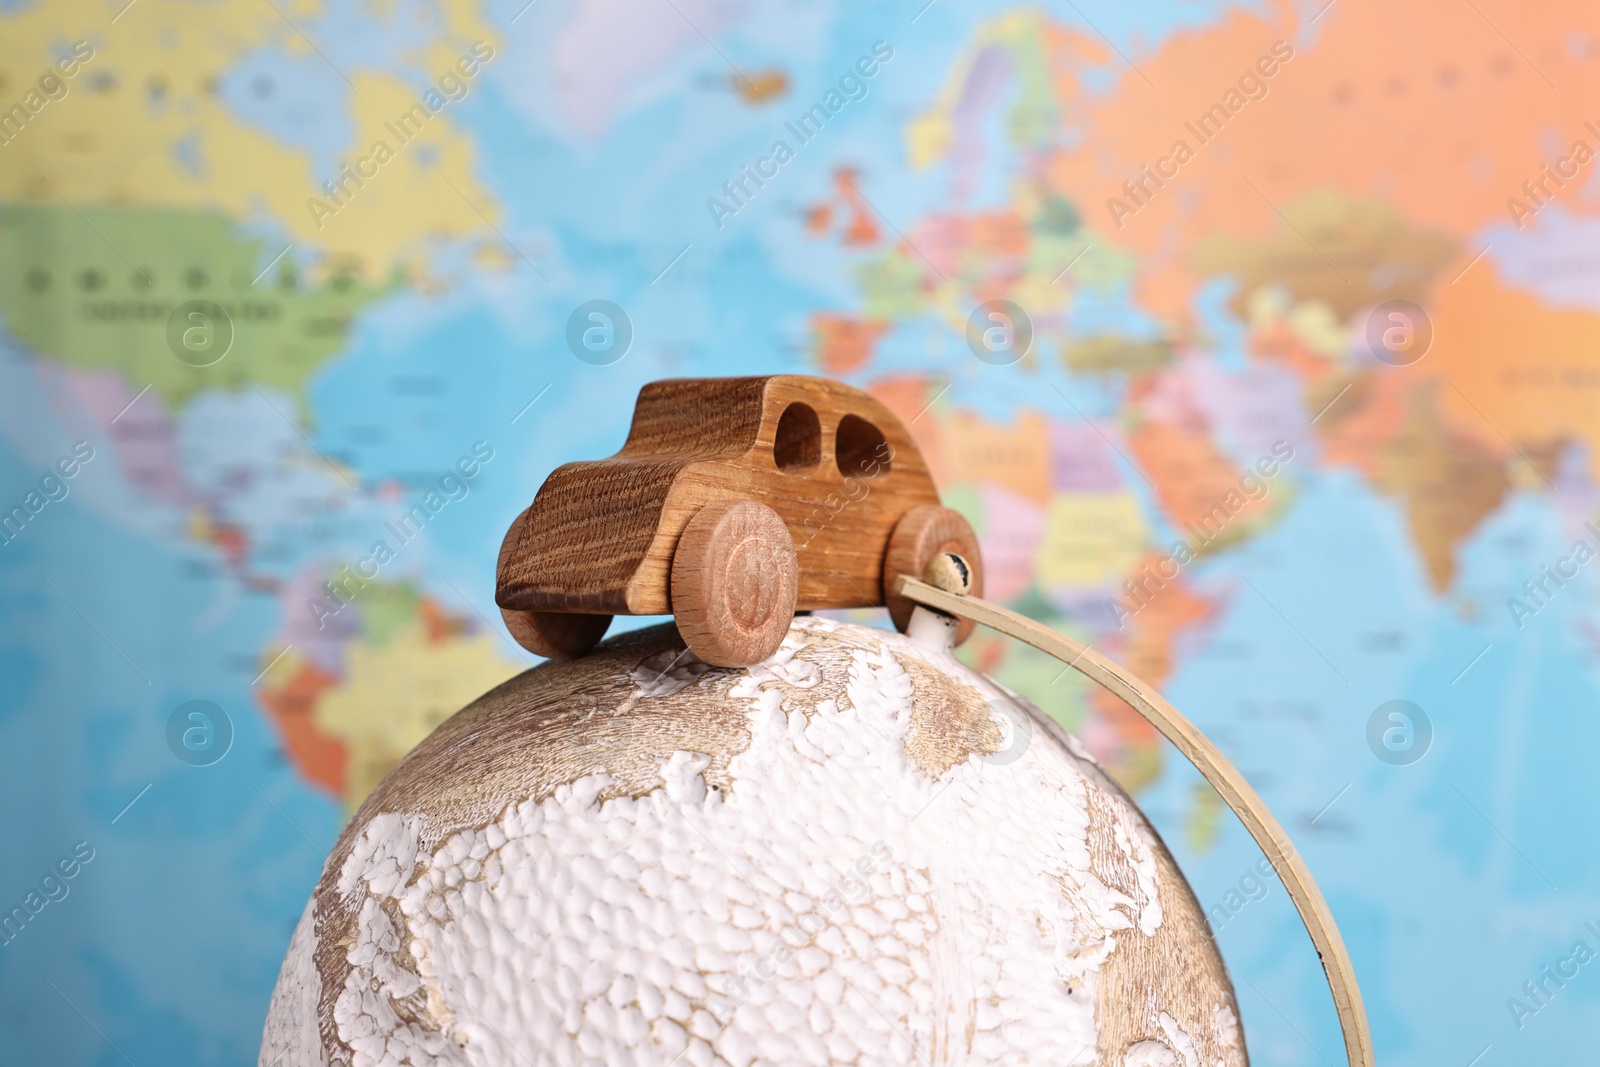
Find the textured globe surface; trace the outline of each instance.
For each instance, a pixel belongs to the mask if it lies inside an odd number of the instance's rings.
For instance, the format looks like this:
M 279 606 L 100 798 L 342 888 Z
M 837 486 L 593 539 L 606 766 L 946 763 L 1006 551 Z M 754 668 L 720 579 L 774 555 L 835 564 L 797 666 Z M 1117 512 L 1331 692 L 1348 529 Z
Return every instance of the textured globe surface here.
M 508 681 L 445 722 L 380 785 L 344 831 L 297 928 L 272 1001 L 261 1056 L 262 1065 L 911 1063 L 1104 1064 L 1119 1067 L 1232 1067 L 1245 1063 L 1232 989 L 1194 897 L 1153 829 L 1075 740 L 1039 712 L 953 659 L 941 641 L 801 616 L 774 657 L 750 669 L 716 669 L 693 659 L 670 625 L 630 633 L 573 663 L 544 665 Z

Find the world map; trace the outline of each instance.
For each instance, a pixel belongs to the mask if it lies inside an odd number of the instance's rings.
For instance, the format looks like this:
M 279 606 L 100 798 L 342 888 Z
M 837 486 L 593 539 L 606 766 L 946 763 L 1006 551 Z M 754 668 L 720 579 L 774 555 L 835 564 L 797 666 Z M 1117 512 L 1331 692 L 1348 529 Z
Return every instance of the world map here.
M 194 1065 L 251 1062 L 289 935 L 343 821 L 406 752 L 460 706 L 536 662 L 505 633 L 491 595 L 499 540 L 554 466 L 619 448 L 640 386 L 656 378 L 791 372 L 837 377 L 877 395 L 908 424 L 945 497 L 980 533 L 989 597 L 1062 629 L 1153 682 L 1236 762 L 1287 826 L 1342 924 L 1384 1065 L 1561 1063 L 1585 1055 L 1600 1007 L 1600 863 L 1594 840 L 1600 520 L 1600 19 L 1579 4 L 1290 2 L 788 4 L 775 0 L 77 0 L 0 4 L 0 801 L 0 1046 L 15 1063 Z M 1129 709 L 1041 655 L 980 629 L 961 654 L 1072 729 L 1147 811 L 1190 878 L 1237 984 L 1245 1038 L 1257 1064 L 1340 1063 L 1339 1029 L 1313 949 L 1269 868 L 1211 789 Z M 887 625 L 881 609 L 840 616 Z

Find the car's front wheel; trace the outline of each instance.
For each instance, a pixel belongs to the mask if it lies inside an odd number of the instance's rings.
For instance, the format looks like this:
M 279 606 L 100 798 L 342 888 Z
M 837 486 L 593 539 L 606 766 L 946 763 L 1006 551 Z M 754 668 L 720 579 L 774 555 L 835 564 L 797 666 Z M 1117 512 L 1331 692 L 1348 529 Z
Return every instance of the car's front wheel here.
M 723 500 L 704 505 L 691 518 L 675 547 L 671 572 L 671 601 L 678 629 L 689 649 L 704 662 L 723 667 L 744 667 L 760 662 L 777 651 L 792 622 L 797 601 L 799 568 L 795 548 L 786 524 L 771 507 L 749 500 Z

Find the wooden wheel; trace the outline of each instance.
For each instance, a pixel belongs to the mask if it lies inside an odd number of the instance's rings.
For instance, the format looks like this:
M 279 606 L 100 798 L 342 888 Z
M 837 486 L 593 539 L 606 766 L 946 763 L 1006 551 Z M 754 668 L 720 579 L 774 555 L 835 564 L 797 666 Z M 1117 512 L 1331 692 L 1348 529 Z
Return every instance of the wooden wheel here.
M 894 582 L 901 574 L 920 579 L 929 562 L 941 552 L 954 552 L 963 557 L 971 569 L 971 596 L 981 597 L 983 589 L 983 571 L 981 553 L 976 536 L 969 523 L 958 511 L 936 505 L 924 505 L 909 510 L 897 523 L 889 539 L 883 567 L 884 598 L 896 627 L 903 633 L 908 628 L 915 603 L 894 591 Z M 956 633 L 956 644 L 962 643 L 971 633 L 975 624 L 969 619 L 962 619 Z
M 798 590 L 798 563 L 793 541 L 783 520 L 768 506 L 749 500 L 724 500 L 702 506 L 688 522 L 675 548 L 671 571 L 671 601 L 679 632 L 690 650 L 707 663 L 724 667 L 748 667 L 773 655 L 793 622 Z
M 610 625 L 613 616 L 606 614 L 588 614 L 514 610 L 501 607 L 500 611 L 508 631 L 521 646 L 534 654 L 557 660 L 571 659 L 585 654 L 599 642 Z M 524 510 L 510 526 L 500 549 L 496 571 L 501 570 L 522 532 L 528 512 Z
M 573 659 L 586 654 L 602 639 L 613 618 L 607 614 L 584 614 L 510 610 L 502 608 L 501 613 L 508 630 L 516 641 L 530 652 L 555 660 Z

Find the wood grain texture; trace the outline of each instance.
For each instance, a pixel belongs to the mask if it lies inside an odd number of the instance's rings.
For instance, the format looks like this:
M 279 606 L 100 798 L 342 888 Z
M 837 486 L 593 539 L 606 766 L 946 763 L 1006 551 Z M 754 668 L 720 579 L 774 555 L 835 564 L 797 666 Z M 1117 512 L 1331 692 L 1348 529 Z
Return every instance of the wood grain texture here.
M 981 596 L 983 591 L 982 564 L 976 536 L 967 520 L 953 509 L 926 505 L 908 511 L 895 526 L 886 550 L 883 574 L 885 601 L 896 627 L 905 633 L 916 603 L 894 590 L 893 584 L 898 575 L 921 577 L 929 563 L 942 553 L 954 553 L 962 557 L 970 572 L 969 595 Z M 955 639 L 957 644 L 964 642 L 974 629 L 974 622 L 963 618 L 957 628 Z
M 502 608 L 529 611 L 660 614 L 673 612 L 670 577 L 674 550 L 686 525 L 700 508 L 717 500 L 752 499 L 772 508 L 788 527 L 799 561 L 797 610 L 883 604 L 883 563 L 888 537 L 901 516 L 916 506 L 940 503 L 928 469 L 904 425 L 876 398 L 841 383 L 805 376 L 777 375 L 747 378 L 670 380 L 651 383 L 641 390 L 627 442 L 610 459 L 569 463 L 553 472 L 508 535 L 512 547 L 498 574 L 496 601 Z M 814 440 L 806 440 L 807 419 L 791 420 L 781 449 L 777 434 L 786 408 L 803 403 L 816 415 Z
M 914 578 L 903 577 L 896 580 L 897 592 L 923 605 L 981 623 L 1024 642 L 1060 660 L 1125 701 L 1151 723 L 1192 763 L 1223 798 L 1271 861 L 1295 905 L 1323 964 L 1340 1022 L 1350 1067 L 1375 1067 L 1370 1031 L 1353 965 L 1329 909 L 1308 869 L 1274 816 L 1248 782 L 1198 729 L 1173 707 L 1155 689 L 1082 644 L 1028 618 L 982 600 L 948 592 Z
M 509 634 L 524 648 L 537 655 L 554 660 L 572 659 L 587 653 L 602 639 L 613 618 L 610 614 L 593 614 L 500 610 Z
M 799 569 L 793 542 L 785 524 L 773 509 L 755 501 L 726 499 L 705 505 L 690 519 L 679 540 L 672 563 L 671 586 L 677 626 L 689 649 L 703 661 L 721 667 L 743 667 L 759 663 L 777 650 L 794 617 Z
M 557 660 L 571 659 L 588 652 L 601 640 L 612 619 L 610 614 L 579 614 L 515 610 L 501 607 L 500 612 L 509 633 L 521 646 L 534 654 Z M 526 509 L 512 525 L 502 542 L 497 566 L 503 568 L 521 532 L 521 525 L 527 514 Z
M 1249 1067 L 1242 1033 L 1232 1042 L 1217 1040 L 1219 1009 L 1231 1014 L 1237 1027 L 1237 1006 L 1230 977 L 1200 905 L 1172 855 L 1149 822 L 1132 806 L 1109 776 L 1100 773 L 1100 789 L 1087 792 L 1091 867 L 1103 884 L 1136 895 L 1137 879 L 1117 839 L 1134 819 L 1153 841 L 1163 912 L 1161 925 L 1152 936 L 1122 937 L 1099 971 L 1096 991 L 1100 1066 L 1128 1067 L 1131 1052 L 1144 1042 L 1171 1042 L 1160 1023 L 1164 1014 L 1195 1042 L 1196 1062 L 1207 1067 Z M 1145 1058 L 1134 1063 L 1162 1063 L 1161 1059 Z

